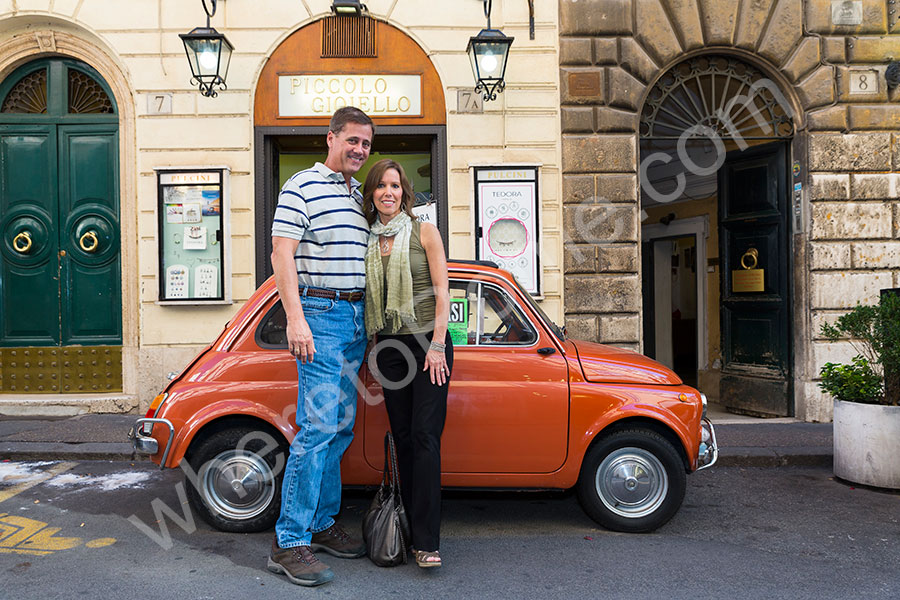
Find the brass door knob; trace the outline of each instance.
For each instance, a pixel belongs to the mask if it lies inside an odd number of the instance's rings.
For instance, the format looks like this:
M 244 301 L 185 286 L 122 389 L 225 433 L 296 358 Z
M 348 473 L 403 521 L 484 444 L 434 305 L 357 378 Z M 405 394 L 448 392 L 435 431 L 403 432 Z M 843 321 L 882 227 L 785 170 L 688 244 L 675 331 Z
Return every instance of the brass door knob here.
M 25 254 L 29 252 L 33 244 L 31 236 L 28 231 L 22 231 L 14 237 L 12 244 L 14 249 L 21 254 Z
M 99 239 L 95 231 L 91 230 L 82 235 L 79 240 L 79 246 L 84 252 L 91 253 L 95 252 L 99 246 Z

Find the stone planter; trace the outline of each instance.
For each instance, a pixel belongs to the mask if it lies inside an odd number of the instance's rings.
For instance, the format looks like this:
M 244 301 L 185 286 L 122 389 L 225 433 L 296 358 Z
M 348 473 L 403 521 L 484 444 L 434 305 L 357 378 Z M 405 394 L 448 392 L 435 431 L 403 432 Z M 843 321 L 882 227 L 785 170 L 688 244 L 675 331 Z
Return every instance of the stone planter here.
M 889 406 L 862 404 L 852 402 L 834 401 L 833 441 L 834 445 L 834 474 L 841 479 L 860 484 L 892 489 L 900 489 L 900 406 Z

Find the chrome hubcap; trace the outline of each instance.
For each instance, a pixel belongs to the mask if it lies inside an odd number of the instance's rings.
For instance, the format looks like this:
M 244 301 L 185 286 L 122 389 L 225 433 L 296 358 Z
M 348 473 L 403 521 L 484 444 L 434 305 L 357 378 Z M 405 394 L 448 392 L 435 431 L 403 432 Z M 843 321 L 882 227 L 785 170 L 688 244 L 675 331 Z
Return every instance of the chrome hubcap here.
M 245 451 L 229 450 L 220 454 L 202 468 L 200 475 L 201 491 L 205 502 L 211 510 L 226 518 L 240 520 L 250 519 L 262 513 L 272 501 L 275 495 L 274 475 L 269 465 L 257 454 Z
M 651 514 L 659 508 L 666 498 L 668 490 L 668 478 L 664 467 L 656 456 L 650 452 L 640 448 L 629 447 L 615 450 L 606 457 L 597 470 L 595 478 L 596 491 L 603 504 L 611 511 L 620 516 L 631 518 L 640 518 Z

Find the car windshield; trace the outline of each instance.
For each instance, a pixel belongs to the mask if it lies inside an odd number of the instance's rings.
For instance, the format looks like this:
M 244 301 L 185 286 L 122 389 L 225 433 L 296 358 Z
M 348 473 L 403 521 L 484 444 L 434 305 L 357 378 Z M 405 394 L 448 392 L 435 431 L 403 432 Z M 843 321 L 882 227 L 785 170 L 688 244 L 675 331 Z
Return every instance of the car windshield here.
M 530 293 L 525 290 L 512 273 L 510 274 L 522 297 L 524 297 L 530 306 L 548 326 L 560 341 L 565 341 L 565 334 L 564 329 L 555 324 L 536 302 Z

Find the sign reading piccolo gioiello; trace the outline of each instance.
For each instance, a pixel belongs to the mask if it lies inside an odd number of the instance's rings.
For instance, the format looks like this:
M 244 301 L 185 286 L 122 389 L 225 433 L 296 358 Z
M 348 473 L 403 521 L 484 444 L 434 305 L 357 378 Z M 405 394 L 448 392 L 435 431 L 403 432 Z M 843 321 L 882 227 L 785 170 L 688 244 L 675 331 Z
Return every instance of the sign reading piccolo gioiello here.
M 421 75 L 359 75 L 318 74 L 314 75 L 279 75 L 279 117 L 328 117 L 341 107 L 354 106 L 373 116 L 422 116 Z

